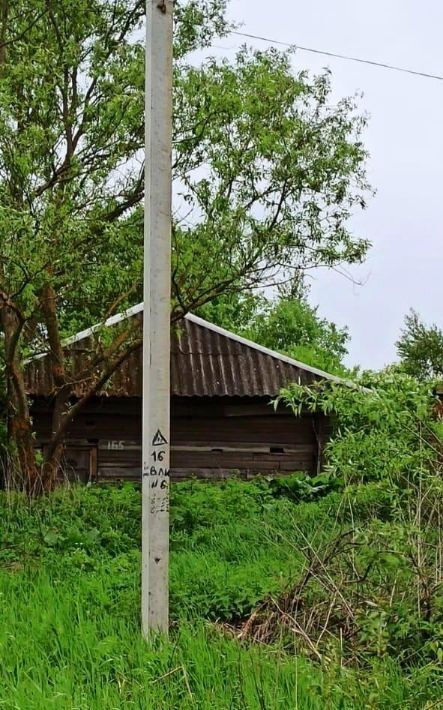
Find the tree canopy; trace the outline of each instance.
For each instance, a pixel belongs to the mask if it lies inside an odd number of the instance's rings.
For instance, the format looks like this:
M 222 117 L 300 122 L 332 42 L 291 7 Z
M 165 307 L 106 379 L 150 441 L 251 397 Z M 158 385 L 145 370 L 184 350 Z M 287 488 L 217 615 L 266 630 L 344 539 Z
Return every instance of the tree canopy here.
M 318 315 L 318 308 L 311 306 L 305 297 L 296 299 L 287 297 L 268 305 L 251 323 L 249 334 L 250 338 L 268 347 L 277 350 L 303 362 L 335 374 L 343 374 L 345 370 L 343 359 L 347 353 L 347 343 L 349 336 L 347 328 L 342 329 L 326 319 L 322 318 Z
M 21 469 L 33 468 L 32 429 L 23 376 L 23 360 L 36 352 L 47 351 L 52 361 L 55 400 L 54 441 L 47 456 L 52 459 L 74 414 L 69 358 L 63 347 L 63 338 L 141 299 L 144 174 L 144 2 L 140 0 L 0 0 L 0 316 L 10 411 L 10 433 L 22 453 Z M 365 173 L 366 152 L 361 137 L 365 122 L 352 98 L 331 102 L 331 78 L 328 72 L 316 77 L 292 70 L 290 54 L 274 51 L 258 52 L 242 47 L 234 61 L 207 59 L 198 67 L 189 61 L 190 53 L 227 31 L 224 0 L 185 0 L 175 3 L 174 77 L 172 319 L 223 296 L 296 279 L 302 271 L 323 264 L 362 261 L 369 243 L 351 232 L 347 221 L 354 209 L 364 207 L 368 188 Z M 84 376 L 89 398 L 98 392 L 131 350 L 140 345 L 140 332 L 117 332 L 111 343 L 99 339 Z
M 434 324 L 427 326 L 418 313 L 412 309 L 406 316 L 401 334 L 396 344 L 397 352 L 400 359 L 401 366 L 404 371 L 420 380 L 443 378 L 443 330 Z

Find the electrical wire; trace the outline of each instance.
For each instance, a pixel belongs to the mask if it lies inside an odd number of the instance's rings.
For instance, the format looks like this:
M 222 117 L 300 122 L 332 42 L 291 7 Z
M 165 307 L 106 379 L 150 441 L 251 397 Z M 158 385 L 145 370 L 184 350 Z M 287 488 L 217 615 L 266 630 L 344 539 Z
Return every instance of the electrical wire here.
M 231 31 L 230 34 L 242 37 L 263 41 L 274 44 L 296 49 L 297 50 L 349 61 L 365 64 L 398 72 L 400 72 L 435 80 L 443 81 L 443 75 L 429 73 L 389 64 L 357 57 L 299 45 L 294 43 L 293 44 L 253 34 L 236 31 Z

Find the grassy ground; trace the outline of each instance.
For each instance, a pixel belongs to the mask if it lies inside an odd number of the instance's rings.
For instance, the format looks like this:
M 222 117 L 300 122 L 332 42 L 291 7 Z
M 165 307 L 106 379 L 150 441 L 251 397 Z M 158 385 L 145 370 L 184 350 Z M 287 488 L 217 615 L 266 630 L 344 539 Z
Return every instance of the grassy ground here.
M 141 640 L 139 630 L 139 579 L 140 499 L 138 491 L 129 485 L 119 489 L 82 488 L 59 492 L 30 506 L 19 499 L 0 498 L 0 708 L 105 710 L 128 708 L 276 709 L 281 708 L 434 708 L 440 692 L 424 669 L 405 676 L 393 661 L 382 659 L 360 671 L 343 668 L 339 659 L 326 665 L 315 664 L 305 657 L 286 654 L 279 648 L 241 644 L 221 630 L 222 622 L 234 623 L 249 613 L 269 593 L 284 590 L 301 569 L 303 556 L 300 550 L 306 540 L 326 538 L 333 527 L 339 503 L 335 493 L 316 503 L 295 504 L 285 498 L 274 498 L 266 485 L 231 482 L 221 485 L 191 483 L 174 485 L 171 522 L 171 614 L 173 625 L 169 642 L 158 639 L 149 645 Z

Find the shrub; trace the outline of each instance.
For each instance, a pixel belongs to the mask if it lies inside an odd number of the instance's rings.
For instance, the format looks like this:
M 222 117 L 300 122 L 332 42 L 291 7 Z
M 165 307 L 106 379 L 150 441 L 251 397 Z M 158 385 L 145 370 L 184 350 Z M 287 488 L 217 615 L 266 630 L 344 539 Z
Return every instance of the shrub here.
M 394 656 L 406 664 L 420 662 L 441 665 L 443 661 L 443 543 L 441 533 L 443 521 L 443 469 L 441 427 L 436 421 L 436 404 L 431 383 L 420 383 L 410 376 L 393 371 L 375 375 L 367 375 L 354 386 L 327 382 L 309 387 L 293 385 L 282 391 L 280 398 L 298 414 L 304 409 L 334 415 L 335 431 L 327 447 L 327 480 L 344 481 L 343 495 L 336 511 L 338 529 L 325 543 L 317 544 L 311 539 L 306 539 L 304 567 L 293 587 L 276 601 L 272 598 L 251 631 L 255 639 L 272 639 L 289 629 L 299 645 L 315 656 L 330 656 L 333 647 L 350 660 L 361 661 L 371 656 Z M 305 481 L 286 485 L 297 496 Z

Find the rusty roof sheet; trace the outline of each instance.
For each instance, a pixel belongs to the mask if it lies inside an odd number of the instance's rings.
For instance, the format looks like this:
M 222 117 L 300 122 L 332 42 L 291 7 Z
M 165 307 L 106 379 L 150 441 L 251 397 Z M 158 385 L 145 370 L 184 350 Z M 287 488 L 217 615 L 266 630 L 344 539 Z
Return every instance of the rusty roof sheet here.
M 320 379 L 340 380 L 332 375 L 265 348 L 191 314 L 187 314 L 171 332 L 171 394 L 176 396 L 197 397 L 275 397 L 281 388 L 294 381 L 304 384 Z M 120 397 L 142 396 L 142 352 L 141 348 L 131 354 L 121 367 L 115 373 L 105 389 L 104 395 Z M 49 359 L 45 354 L 29 360 L 26 369 L 26 380 L 29 394 L 35 396 L 49 396 L 55 391 Z M 69 339 L 65 344 L 71 355 L 71 372 L 73 380 L 85 369 L 85 353 L 96 329 L 102 326 L 95 326 Z M 127 318 L 135 317 L 142 320 L 143 303 L 107 321 L 105 325 L 111 326 Z M 75 387 L 75 395 L 80 396 L 85 392 L 85 385 L 80 382 Z

